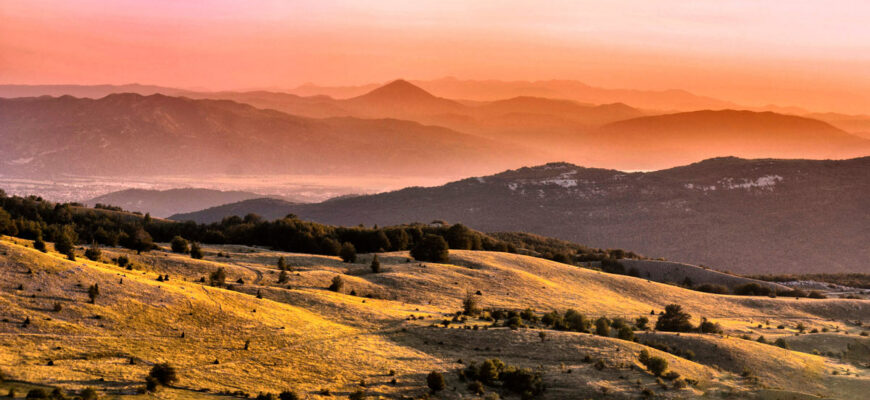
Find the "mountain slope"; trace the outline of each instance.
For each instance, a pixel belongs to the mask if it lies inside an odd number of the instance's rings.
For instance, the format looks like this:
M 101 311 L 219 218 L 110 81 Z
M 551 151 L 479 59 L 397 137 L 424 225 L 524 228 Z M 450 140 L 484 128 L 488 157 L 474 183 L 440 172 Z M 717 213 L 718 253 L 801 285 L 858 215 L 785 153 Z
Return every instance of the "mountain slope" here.
M 158 95 L 115 94 L 96 100 L 69 97 L 51 98 L 47 97 L 0 100 L 0 157 L 3 174 L 46 177 L 55 174 L 85 175 L 236 174 L 365 173 L 446 176 L 491 170 L 521 163 L 523 159 L 537 158 L 526 150 L 438 127 L 424 126 L 414 122 L 394 120 L 364 120 L 353 118 L 314 119 L 299 117 L 225 100 L 196 100 Z
M 93 198 L 82 202 L 87 206 L 91 207 L 98 203 L 106 205 L 119 206 L 125 210 L 151 213 L 154 217 L 167 217 L 173 214 L 193 211 L 228 203 L 236 202 L 249 199 L 262 197 L 262 195 L 254 193 L 241 191 L 226 191 L 192 188 L 184 188 L 182 189 L 154 190 L 138 189 L 128 189 L 110 193 Z
M 524 231 L 573 241 L 595 247 L 632 249 L 650 257 L 660 257 L 742 273 L 813 272 L 865 272 L 870 249 L 864 241 L 870 230 L 870 157 L 841 161 L 713 159 L 687 166 L 646 173 L 627 173 L 614 170 L 584 168 L 562 163 L 509 171 L 490 176 L 468 179 L 433 188 L 410 188 L 392 192 L 314 204 L 281 207 L 278 216 L 291 212 L 305 219 L 340 225 L 372 224 L 389 225 L 412 221 L 427 222 L 437 219 L 463 223 L 483 231 Z

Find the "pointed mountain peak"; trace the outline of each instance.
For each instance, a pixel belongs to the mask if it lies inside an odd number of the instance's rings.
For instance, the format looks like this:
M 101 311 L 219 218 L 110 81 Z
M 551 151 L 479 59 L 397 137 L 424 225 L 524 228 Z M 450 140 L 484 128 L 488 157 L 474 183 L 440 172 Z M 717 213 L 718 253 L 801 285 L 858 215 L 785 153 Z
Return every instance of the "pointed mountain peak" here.
M 363 98 L 372 98 L 393 99 L 407 101 L 409 100 L 422 98 L 431 99 L 436 97 L 423 89 L 403 79 L 398 79 L 371 91 L 371 92 L 358 97 Z

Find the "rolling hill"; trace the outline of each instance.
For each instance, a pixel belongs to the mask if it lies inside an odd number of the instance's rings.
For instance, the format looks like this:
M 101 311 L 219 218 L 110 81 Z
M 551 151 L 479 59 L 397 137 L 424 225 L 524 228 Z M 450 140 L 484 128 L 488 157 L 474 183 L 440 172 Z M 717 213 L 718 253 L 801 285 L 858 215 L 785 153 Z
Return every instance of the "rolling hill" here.
M 167 217 L 174 214 L 193 211 L 229 203 L 233 203 L 254 198 L 261 198 L 262 194 L 240 191 L 226 191 L 192 188 L 162 190 L 129 189 L 113 192 L 90 199 L 83 202 L 87 206 L 92 207 L 97 204 L 120 206 L 125 210 L 151 214 L 156 217 Z
M 50 249 L 46 254 L 33 249 L 29 241 L 5 237 L 0 242 L 5 267 L 0 270 L 0 326 L 1 367 L 5 371 L 1 389 L 59 388 L 73 392 L 89 386 L 112 398 L 147 397 L 198 399 L 243 398 L 259 392 L 290 390 L 309 399 L 344 397 L 358 390 L 369 396 L 418 398 L 427 394 L 426 377 L 431 371 L 442 372 L 449 389 L 435 394 L 440 398 L 453 399 L 474 397 L 457 372 L 492 357 L 535 373 L 546 387 L 540 399 L 571 399 L 601 396 L 636 398 L 646 389 L 660 398 L 722 397 L 753 398 L 861 398 L 868 383 L 867 368 L 847 349 L 868 344 L 853 321 L 868 321 L 868 301 L 737 297 L 701 293 L 630 277 L 613 275 L 515 254 L 451 250 L 451 263 L 407 262 L 408 253 L 381 253 L 382 272 L 369 271 L 370 254 L 353 263 L 344 263 L 335 257 L 285 253 L 238 245 L 205 246 L 203 260 L 168 252 L 166 247 L 143 254 L 107 247 L 99 261 L 70 261 Z M 696 324 L 703 316 L 721 325 L 724 334 L 648 332 L 635 327 L 639 342 L 617 339 L 615 332 L 597 335 L 550 328 L 528 319 L 517 330 L 484 318 L 461 319 L 455 314 L 471 287 L 481 307 L 491 310 L 529 310 L 533 314 L 574 309 L 591 318 L 634 319 L 661 310 L 669 303 L 680 303 Z M 179 381 L 152 394 L 137 394 L 153 364 L 167 362 L 176 368 Z M 642 349 L 667 361 L 667 370 L 679 374 L 660 383 L 637 359 Z M 509 399 L 519 397 L 508 385 L 484 385 L 483 390 Z M 208 285 L 199 281 L 221 268 L 226 274 L 226 285 Z M 284 257 L 291 270 L 286 283 L 278 283 L 277 257 Z M 755 339 L 782 340 L 806 352 L 787 350 Z M 108 260 L 123 255 L 132 261 L 132 269 L 121 268 Z M 345 285 L 335 292 L 325 289 L 336 275 L 342 277 Z M 89 302 L 85 288 L 95 284 L 101 289 L 94 302 Z M 824 330 L 828 333 L 800 333 L 800 329 Z M 823 348 L 826 354 L 811 354 L 813 348 Z
M 544 158 L 529 150 L 449 130 L 408 121 L 349 118 L 314 119 L 294 116 L 272 110 L 265 110 L 227 100 L 198 100 L 160 95 L 114 94 L 96 100 L 74 98 L 69 96 L 10 99 L 0 100 L 0 156 L 3 175 L 38 177 L 65 175 L 109 176 L 193 174 L 283 174 L 370 173 L 400 175 L 457 176 L 522 164 L 523 160 Z
M 870 250 L 862 238 L 867 237 L 870 218 L 866 211 L 870 205 L 870 157 L 840 161 L 828 161 L 719 158 L 661 171 L 628 173 L 614 170 L 585 168 L 563 163 L 507 171 L 499 174 L 462 180 L 438 187 L 418 188 L 304 205 L 273 204 L 271 208 L 236 209 L 235 214 L 260 213 L 268 217 L 281 217 L 291 212 L 309 220 L 338 225 L 376 224 L 389 225 L 412 221 L 427 222 L 438 219 L 465 224 L 482 231 L 523 231 L 564 239 L 596 247 L 631 249 L 650 257 L 660 257 L 744 273 L 865 272 Z M 173 217 L 207 222 L 221 220 L 222 208 Z

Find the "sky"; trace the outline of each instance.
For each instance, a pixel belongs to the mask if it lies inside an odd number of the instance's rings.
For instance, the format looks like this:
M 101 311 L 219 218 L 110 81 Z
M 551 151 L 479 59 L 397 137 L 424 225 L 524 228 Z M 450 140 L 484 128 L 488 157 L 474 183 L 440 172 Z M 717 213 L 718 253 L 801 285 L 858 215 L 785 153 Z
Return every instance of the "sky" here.
M 682 89 L 747 105 L 798 105 L 813 110 L 870 113 L 870 3 L 855 0 L 728 1 L 638 0 L 574 1 L 466 0 L 415 1 L 267 0 L 228 1 L 176 0 L 0 0 L 0 83 L 39 84 L 110 84 L 138 83 L 204 89 L 291 88 L 307 82 L 328 85 L 364 84 L 401 78 L 425 80 L 451 76 L 463 79 L 529 80 L 572 79 L 602 87 L 664 90 Z

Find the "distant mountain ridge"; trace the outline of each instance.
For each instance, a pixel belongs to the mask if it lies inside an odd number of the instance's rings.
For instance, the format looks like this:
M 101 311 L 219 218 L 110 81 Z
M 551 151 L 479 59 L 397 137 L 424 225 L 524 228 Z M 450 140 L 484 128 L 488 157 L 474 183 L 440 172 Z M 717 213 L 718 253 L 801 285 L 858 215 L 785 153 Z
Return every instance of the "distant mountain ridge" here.
M 483 231 L 524 231 L 605 248 L 630 248 L 650 257 L 661 257 L 743 273 L 866 272 L 866 260 L 870 259 L 870 247 L 863 240 L 870 232 L 870 157 L 839 161 L 744 159 L 727 157 L 659 171 L 629 173 L 607 169 L 584 168 L 565 163 L 554 163 L 453 182 L 439 187 L 402 189 L 398 191 L 303 205 L 272 204 L 270 208 L 235 208 L 236 216 L 252 212 L 273 218 L 293 213 L 305 219 L 336 225 L 386 225 L 442 219 L 452 223 L 460 222 Z M 208 222 L 220 220 L 224 207 L 174 218 Z
M 96 100 L 75 98 L 70 96 L 9 99 L 0 100 L 0 174 L 46 177 L 56 174 L 83 175 L 150 175 L 219 173 L 226 174 L 373 173 L 410 175 L 461 175 L 522 164 L 525 160 L 545 158 L 517 145 L 504 144 L 438 127 L 394 119 L 363 119 L 350 117 L 321 119 L 301 117 L 227 100 L 208 100 L 160 95 L 114 94 Z
M 97 204 L 120 206 L 125 210 L 151 213 L 152 216 L 164 218 L 174 214 L 193 211 L 228 203 L 232 203 L 253 198 L 262 198 L 263 194 L 241 191 L 225 191 L 196 188 L 180 188 L 163 190 L 129 189 L 113 192 L 87 200 L 83 202 L 86 206 L 92 207 Z

